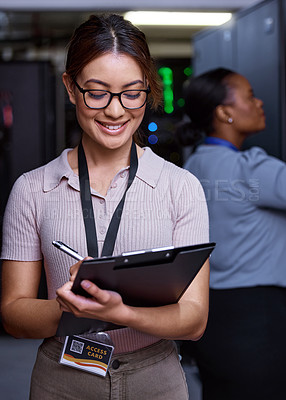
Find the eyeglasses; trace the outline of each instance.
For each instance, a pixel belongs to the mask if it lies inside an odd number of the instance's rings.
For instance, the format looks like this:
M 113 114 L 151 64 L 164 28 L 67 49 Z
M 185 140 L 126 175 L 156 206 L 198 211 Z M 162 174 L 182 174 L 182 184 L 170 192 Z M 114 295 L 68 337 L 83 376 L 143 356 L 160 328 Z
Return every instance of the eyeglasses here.
M 75 84 L 78 89 L 83 95 L 84 102 L 87 107 L 93 109 L 103 109 L 107 107 L 111 102 L 113 97 L 118 96 L 120 103 L 125 109 L 129 109 L 133 110 L 142 108 L 145 104 L 147 100 L 147 97 L 150 92 L 150 88 L 139 90 L 125 90 L 121 92 L 117 93 L 113 93 L 109 91 L 104 90 L 90 89 L 85 89 L 81 88 L 75 80 L 73 80 Z

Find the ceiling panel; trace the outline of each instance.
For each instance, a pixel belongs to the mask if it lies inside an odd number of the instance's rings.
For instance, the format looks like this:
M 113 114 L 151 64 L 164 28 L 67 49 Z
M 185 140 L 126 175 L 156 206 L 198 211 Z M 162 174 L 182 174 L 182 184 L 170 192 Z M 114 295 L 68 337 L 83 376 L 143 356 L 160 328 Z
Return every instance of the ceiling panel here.
M 222 9 L 235 10 L 251 6 L 260 0 L 175 0 L 121 0 L 48 0 L 1 0 L 0 5 L 0 9 L 5 10 L 27 10 L 31 11 L 48 10 L 98 10 L 96 9 L 105 10 L 110 9 L 115 10 L 162 9 L 183 9 L 187 10 L 194 9 Z
M 261 0 L 142 0 L 80 0 L 0 0 L 0 55 L 5 59 L 13 57 L 43 57 L 58 56 L 68 41 L 75 27 L 88 18 L 91 13 L 110 12 L 124 13 L 125 11 L 134 10 L 205 11 L 225 11 L 234 12 L 261 2 Z M 204 27 L 141 27 L 146 35 L 153 56 L 168 57 L 190 57 L 192 54 L 191 37 Z

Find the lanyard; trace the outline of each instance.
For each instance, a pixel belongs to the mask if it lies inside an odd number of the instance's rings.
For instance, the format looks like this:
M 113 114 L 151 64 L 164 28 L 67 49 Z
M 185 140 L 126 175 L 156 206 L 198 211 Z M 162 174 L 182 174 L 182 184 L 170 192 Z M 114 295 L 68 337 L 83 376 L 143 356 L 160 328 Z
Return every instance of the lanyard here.
M 92 199 L 91 195 L 88 168 L 82 142 L 80 142 L 78 149 L 78 160 L 79 172 L 80 192 L 81 202 L 85 227 L 88 255 L 95 258 L 98 258 L 98 246 L 95 221 L 92 203 Z M 131 185 L 135 177 L 138 167 L 138 160 L 135 142 L 132 142 L 131 150 L 130 163 L 129 178 L 126 190 L 115 211 L 110 222 L 104 243 L 101 256 L 110 256 L 113 252 L 121 218 L 127 192 Z
M 227 147 L 235 151 L 239 151 L 239 149 L 230 142 L 226 140 L 216 137 L 211 136 L 207 136 L 204 141 L 205 144 L 218 145 L 222 146 Z

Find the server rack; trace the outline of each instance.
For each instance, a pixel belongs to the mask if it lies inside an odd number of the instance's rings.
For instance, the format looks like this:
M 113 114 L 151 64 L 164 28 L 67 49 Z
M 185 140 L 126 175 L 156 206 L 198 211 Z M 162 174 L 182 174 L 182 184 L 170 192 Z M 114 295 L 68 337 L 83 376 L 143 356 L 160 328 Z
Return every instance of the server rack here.
M 268 153 L 286 161 L 285 116 L 285 48 L 286 14 L 286 5 L 284 0 L 266 0 L 254 6 L 239 12 L 233 16 L 232 20 L 218 28 L 207 29 L 195 35 L 194 40 L 194 56 L 193 60 L 194 76 L 216 67 L 224 67 L 232 69 L 245 76 L 250 82 L 257 97 L 263 100 L 266 117 L 266 129 L 262 132 L 247 139 L 245 143 L 246 148 L 257 145 L 265 149 Z

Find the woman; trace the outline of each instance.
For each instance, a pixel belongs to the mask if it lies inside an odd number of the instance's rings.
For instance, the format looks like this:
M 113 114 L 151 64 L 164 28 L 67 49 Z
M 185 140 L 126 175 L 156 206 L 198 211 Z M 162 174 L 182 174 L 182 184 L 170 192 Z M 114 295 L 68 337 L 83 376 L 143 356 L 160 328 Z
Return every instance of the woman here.
M 248 136 L 265 129 L 265 118 L 262 101 L 254 96 L 251 85 L 245 77 L 230 70 L 219 68 L 205 73 L 191 80 L 186 92 L 186 112 L 190 120 L 178 132 L 185 144 L 194 145 L 195 151 L 183 166 L 197 176 L 203 185 L 208 204 L 210 220 L 210 239 L 218 244 L 210 262 L 210 308 L 207 329 L 202 339 L 193 344 L 183 345 L 186 365 L 188 357 L 195 356 L 202 379 L 204 400 L 269 399 L 281 400 L 286 398 L 284 375 L 286 320 L 286 278 L 285 261 L 286 205 L 286 167 L 284 162 L 268 155 L 260 148 L 256 147 L 243 151 L 241 147 Z
M 30 400 L 71 399 L 77 398 L 88 399 L 120 398 L 125 399 L 187 399 L 187 387 L 172 338 L 196 340 L 204 333 L 208 312 L 208 262 L 201 270 L 178 304 L 154 308 L 142 308 L 126 306 L 118 293 L 102 290 L 90 281 L 83 281 L 82 286 L 90 298 L 75 295 L 71 290 L 72 282 L 81 262 L 72 265 L 70 257 L 53 247 L 52 240 L 59 239 L 76 249 L 82 255 L 95 257 L 154 247 L 208 242 L 208 218 L 206 204 L 200 183 L 192 174 L 165 161 L 147 148 L 143 149 L 134 143 L 148 100 L 155 109 L 162 98 L 155 67 L 151 58 L 144 34 L 118 15 L 93 16 L 77 28 L 70 42 L 63 81 L 71 102 L 75 105 L 77 118 L 82 130 L 81 144 L 73 149 L 66 149 L 59 157 L 43 167 L 20 176 L 13 189 L 5 213 L 3 249 L 2 253 L 3 263 L 2 318 L 7 332 L 16 337 L 47 338 L 40 347 L 32 376 Z M 100 320 L 127 327 L 106 332 L 101 344 L 113 343 L 114 351 L 106 378 L 59 364 L 64 338 L 55 336 L 63 311 L 84 318 Z M 44 263 L 48 287 L 48 300 L 37 300 L 42 259 Z M 108 230 L 114 215 L 117 220 L 116 234 L 113 241 Z M 94 340 L 93 351 L 98 342 L 98 335 L 90 333 L 87 339 Z M 120 219 L 118 209 L 119 205 L 123 211 Z

